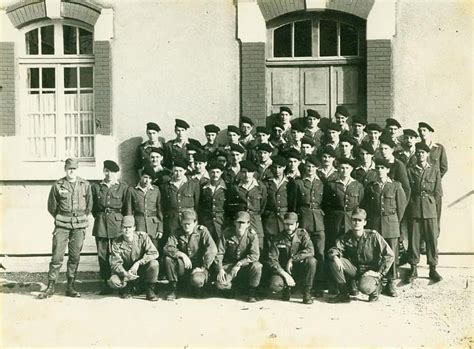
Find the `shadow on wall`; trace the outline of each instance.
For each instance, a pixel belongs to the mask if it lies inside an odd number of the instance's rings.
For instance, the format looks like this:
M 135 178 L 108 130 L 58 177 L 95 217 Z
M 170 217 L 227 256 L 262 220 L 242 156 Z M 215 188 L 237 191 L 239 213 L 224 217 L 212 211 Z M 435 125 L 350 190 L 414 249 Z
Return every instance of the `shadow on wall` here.
M 120 143 L 118 151 L 119 156 L 118 160 L 121 167 L 121 180 L 125 182 L 130 185 L 135 185 L 138 180 L 138 176 L 135 169 L 135 165 L 137 148 L 143 141 L 143 137 L 133 137 Z

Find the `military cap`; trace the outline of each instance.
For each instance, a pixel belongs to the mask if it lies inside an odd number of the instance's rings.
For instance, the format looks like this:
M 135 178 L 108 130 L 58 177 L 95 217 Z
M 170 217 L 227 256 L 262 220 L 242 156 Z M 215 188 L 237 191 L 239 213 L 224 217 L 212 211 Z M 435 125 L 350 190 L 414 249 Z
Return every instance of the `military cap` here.
M 361 117 L 357 116 L 353 116 L 352 118 L 352 122 L 353 126 L 355 124 L 365 125 L 363 126 L 367 125 L 367 122 Z
M 282 277 L 283 276 L 281 276 L 277 274 L 273 274 L 270 279 L 269 286 L 270 289 L 273 293 L 277 293 L 282 291 L 285 287 L 285 283 Z
M 371 275 L 368 275 L 367 272 L 363 274 L 359 280 L 358 287 L 361 293 L 366 294 L 364 295 L 369 295 L 375 292 L 377 289 L 380 282 L 380 279 Z
M 321 156 L 325 154 L 329 155 L 333 157 L 336 157 L 335 149 L 328 145 L 324 146 L 321 146 L 318 150 L 318 151 Z
M 369 131 L 376 131 L 381 132 L 383 131 L 381 127 L 381 126 L 376 123 L 371 123 L 367 125 L 366 128 Z
M 228 125 L 227 130 L 227 132 L 233 132 L 239 135 L 241 135 L 241 131 L 240 130 L 237 126 L 233 125 Z
M 430 152 L 430 148 L 429 147 L 426 143 L 422 142 L 419 142 L 415 144 L 416 151 L 417 150 L 421 150 L 425 151 L 429 153 Z
M 147 126 L 146 129 L 149 130 L 154 130 L 158 132 L 162 131 L 161 130 L 161 129 L 158 124 L 157 124 L 153 122 L 149 122 L 145 125 Z
M 393 118 L 389 118 L 387 119 L 386 120 L 386 127 L 393 126 L 397 126 L 395 127 L 401 128 L 401 127 L 400 123 L 395 119 Z
M 364 150 L 370 154 L 373 155 L 375 154 L 375 151 L 373 147 L 370 143 L 366 142 L 364 142 L 360 145 L 359 150 Z
M 394 149 L 396 146 L 396 144 L 391 137 L 386 136 L 382 136 L 380 139 L 380 143 L 383 144 L 387 145 L 391 148 Z
M 104 169 L 106 169 L 112 172 L 116 172 L 120 171 L 119 165 L 115 162 L 111 160 L 105 160 L 103 163 Z
M 271 153 L 273 152 L 273 149 L 271 145 L 267 143 L 260 143 L 256 148 L 257 151 L 265 151 Z
M 355 208 L 352 212 L 351 217 L 362 219 L 366 219 L 367 215 L 366 211 L 364 209 L 360 208 Z
M 194 222 L 196 219 L 196 214 L 194 210 L 190 209 L 186 210 L 184 210 L 181 215 L 180 220 L 183 223 L 187 223 Z
M 314 147 L 315 145 L 315 143 L 313 139 L 309 137 L 304 136 L 301 141 L 301 144 L 308 144 Z
M 307 117 L 314 117 L 318 119 L 321 119 L 321 116 L 318 111 L 312 109 L 308 109 L 307 112 L 306 118 Z
M 342 130 L 340 125 L 334 122 L 330 122 L 325 126 L 326 130 L 330 130 L 337 131 L 341 132 Z
M 249 172 L 255 172 L 257 171 L 257 167 L 252 161 L 248 160 L 244 160 L 240 162 L 240 165 L 241 169 L 245 169 Z
M 153 179 L 155 176 L 155 172 L 153 168 L 149 165 L 145 165 L 141 172 L 140 176 L 147 175 L 151 177 Z
M 418 133 L 415 130 L 411 129 L 405 129 L 404 128 L 403 133 L 405 136 L 418 137 Z
M 246 123 L 252 126 L 254 125 L 253 121 L 248 117 L 242 116 L 240 122 L 240 124 Z
M 154 147 L 150 147 L 150 154 L 153 153 L 157 153 L 161 155 L 162 156 L 164 156 L 164 149 L 162 148 Z
M 199 147 L 202 147 L 202 144 L 198 140 L 193 138 L 189 138 L 188 141 L 189 144 L 192 144 Z
M 127 216 L 123 216 L 122 221 L 122 226 L 126 227 L 130 227 L 135 225 L 135 221 L 134 216 L 130 215 L 125 215 Z
M 283 106 L 281 107 L 280 108 L 280 113 L 284 112 L 288 112 L 291 116 L 293 114 L 290 108 L 288 107 Z
M 428 123 L 424 122 L 419 122 L 418 127 L 419 128 L 427 128 L 430 132 L 434 132 L 434 130 Z
M 314 165 L 317 166 L 319 165 L 319 160 L 316 155 L 310 154 L 312 155 L 307 156 L 306 161 L 306 163 L 309 163 Z
M 256 129 L 256 133 L 264 133 L 268 135 L 270 135 L 270 129 L 264 126 L 257 126 Z
M 305 132 L 305 129 L 304 124 L 303 126 L 300 122 L 296 122 L 292 124 L 291 129 L 298 132 L 303 133 Z
M 331 122 L 329 118 L 321 118 L 317 125 L 319 129 L 326 130 L 328 124 L 331 123 Z
M 235 219 L 236 222 L 249 222 L 250 220 L 250 214 L 248 212 L 244 211 L 240 211 L 238 212 L 237 213 Z
M 185 121 L 181 119 L 175 119 L 175 128 L 177 127 L 187 129 L 191 128 L 190 127 L 190 125 Z
M 301 161 L 301 154 L 295 149 L 290 149 L 284 153 L 284 156 L 288 159 L 293 158 L 298 160 Z
M 79 164 L 77 160 L 75 159 L 69 158 L 65 160 L 65 168 L 73 168 L 77 169 L 79 166 Z
M 349 143 L 354 146 L 358 143 L 357 142 L 352 136 L 345 134 L 343 134 L 340 138 L 339 142 L 345 142 Z
M 346 158 L 341 158 L 343 157 L 337 159 L 337 161 L 338 166 L 341 165 L 346 164 L 351 166 L 352 167 L 356 167 L 356 161 L 352 159 Z
M 206 133 L 219 133 L 220 129 L 219 127 L 214 124 L 207 124 L 209 125 L 205 125 L 204 128 Z
M 208 159 L 207 155 L 203 152 L 197 152 L 194 156 L 194 160 L 197 162 L 207 162 L 208 160 Z
M 235 151 L 240 153 L 243 154 L 245 153 L 245 150 L 241 145 L 237 144 L 231 144 L 230 147 L 230 151 Z
M 177 158 L 179 159 L 175 159 L 173 163 L 173 167 L 179 167 L 185 169 L 189 168 L 188 167 L 188 163 L 187 160 L 182 158 Z
M 349 112 L 345 106 L 337 106 L 336 109 L 335 113 L 338 114 L 342 115 L 346 117 L 349 117 Z
M 272 125 L 272 129 L 279 128 L 282 130 L 284 130 L 284 125 L 280 122 L 276 122 Z
M 392 165 L 388 160 L 382 158 L 378 158 L 376 159 L 375 160 L 375 166 L 383 166 L 389 169 L 393 166 Z
M 280 155 L 276 155 L 271 157 L 272 161 L 273 164 L 276 165 L 280 166 L 285 167 L 288 165 L 288 160 L 284 157 Z
M 284 214 L 284 222 L 287 223 L 296 223 L 298 220 L 298 215 L 296 213 L 292 212 L 288 212 Z
M 196 288 L 202 288 L 204 285 L 207 279 L 207 272 L 205 271 L 198 270 L 194 269 L 191 274 L 190 281 L 191 286 L 195 287 Z
M 196 152 L 196 153 L 201 151 L 202 149 L 203 148 L 199 145 L 193 142 L 191 142 L 187 144 L 186 148 L 187 152 L 193 151 Z
M 224 167 L 220 162 L 216 161 L 212 161 L 208 166 L 208 168 L 209 170 L 218 169 L 222 171 L 224 171 L 225 168 Z

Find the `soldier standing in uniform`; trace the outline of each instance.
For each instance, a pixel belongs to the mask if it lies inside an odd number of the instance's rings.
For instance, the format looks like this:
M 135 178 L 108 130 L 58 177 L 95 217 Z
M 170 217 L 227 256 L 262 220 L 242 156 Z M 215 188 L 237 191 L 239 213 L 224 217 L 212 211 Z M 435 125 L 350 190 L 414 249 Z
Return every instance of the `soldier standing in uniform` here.
M 366 139 L 367 135 L 364 129 L 366 125 L 367 124 L 365 120 L 360 117 L 354 116 L 352 118 L 352 130 L 351 135 L 356 141 L 358 145 L 361 145 L 365 139 Z
M 356 145 L 357 143 L 355 139 L 347 133 L 343 134 L 340 138 L 340 143 L 339 141 L 341 152 L 341 157 L 354 160 L 355 159 L 354 154 L 356 149 Z
M 223 176 L 223 178 L 227 185 L 233 184 L 239 181 L 242 177 L 240 164 L 242 161 L 245 154 L 245 150 L 242 146 L 234 144 L 230 146 L 230 156 L 229 154 L 230 159 L 229 164 L 225 170 Z
M 307 109 L 307 114 L 305 119 L 306 121 L 305 136 L 313 140 L 314 144 L 317 149 L 321 144 L 321 137 L 323 136 L 323 132 L 318 126 L 319 120 L 321 119 L 321 115 L 315 110 L 311 109 Z
M 284 216 L 284 230 L 276 235 L 272 235 L 268 242 L 268 252 L 267 265 L 273 274 L 271 278 L 270 285 L 271 292 L 279 292 L 277 285 L 283 285 L 283 300 L 289 301 L 291 297 L 291 290 L 296 284 L 295 280 L 299 275 L 299 280 L 303 285 L 303 304 L 312 304 L 311 292 L 316 271 L 317 261 L 314 256 L 314 250 L 312 242 L 307 231 L 298 227 L 298 217 L 296 213 L 292 212 L 287 212 Z
M 202 225 L 198 225 L 195 212 L 191 210 L 183 212 L 179 228 L 170 235 L 163 249 L 164 255 L 164 267 L 167 277 L 171 284 L 171 289 L 166 299 L 173 302 L 176 298 L 177 281 L 182 281 L 192 288 L 193 293 L 197 296 L 201 296 L 202 288 L 209 279 L 209 269 L 214 261 L 217 254 L 217 248 L 215 243 L 206 227 Z
M 164 166 L 170 169 L 172 168 L 176 159 L 185 159 L 187 154 L 186 153 L 189 142 L 188 135 L 188 130 L 190 126 L 186 121 L 179 119 L 175 119 L 175 130 L 176 138 L 165 143 L 164 147 L 165 151 Z
M 388 137 L 389 138 L 395 143 L 396 149 L 397 150 L 399 150 L 401 146 L 399 138 L 399 132 L 401 128 L 400 124 L 396 119 L 392 118 L 388 118 L 387 120 L 386 118 L 386 124 L 384 132 L 384 136 Z
M 159 148 L 163 148 L 163 143 L 159 136 L 160 128 L 157 124 L 153 122 L 149 122 L 147 125 L 146 132 L 148 140 L 138 146 L 135 167 L 137 171 L 144 167 L 149 161 L 149 156 L 151 147 Z
M 380 147 L 381 157 L 386 160 L 391 164 L 389 175 L 390 179 L 400 182 L 407 198 L 411 197 L 410 196 L 410 185 L 408 180 L 407 171 L 405 165 L 399 160 L 394 157 L 393 153 L 396 146 L 394 141 L 390 138 L 385 136 L 380 138 Z
M 350 131 L 350 127 L 347 121 L 349 117 L 349 112 L 346 107 L 342 106 L 337 106 L 336 108 L 335 115 L 335 119 L 336 123 L 340 125 L 342 134 Z
M 254 142 L 254 138 L 252 134 L 252 132 L 254 125 L 253 121 L 250 118 L 243 116 L 240 121 L 241 138 L 240 139 L 241 144 L 248 150 L 252 146 Z
M 151 147 L 149 154 L 150 163 L 148 166 L 152 168 L 154 174 L 152 178 L 153 178 L 153 184 L 159 186 L 163 184 L 168 182 L 171 176 L 171 171 L 163 166 L 162 164 L 164 157 L 164 149 L 162 148 Z M 141 178 L 143 168 L 138 173 Z
M 270 136 L 271 132 L 269 128 L 261 126 L 258 126 L 256 129 L 255 140 L 252 146 L 247 150 L 247 154 L 246 159 L 251 161 L 256 162 L 258 161 L 258 157 L 257 150 L 260 144 L 267 144 L 271 146 L 269 147 L 272 147 L 272 153 L 277 150 L 273 148 L 273 147 L 270 142 Z
M 403 132 L 403 140 L 401 144 L 401 149 L 394 152 L 394 156 L 404 164 L 407 168 L 412 165 L 416 163 L 415 150 L 416 152 L 415 145 L 418 140 L 418 136 L 417 132 L 411 129 L 404 129 Z
M 244 279 L 248 288 L 248 302 L 257 302 L 256 290 L 260 283 L 262 272 L 262 265 L 259 261 L 260 255 L 260 251 L 259 238 L 256 231 L 251 228 L 250 223 L 250 215 L 248 212 L 240 211 L 236 213 L 233 225 L 224 230 L 218 245 L 218 251 L 216 261 L 217 276 L 216 283 L 217 288 L 222 290 L 234 287 L 237 281 Z
M 367 136 L 367 141 L 363 141 L 371 145 L 374 150 L 375 154 L 373 155 L 376 157 L 380 157 L 380 140 L 379 140 L 382 133 L 382 128 L 376 123 L 371 123 L 366 126 Z
M 204 127 L 205 131 L 205 135 L 207 140 L 207 142 L 203 147 L 204 150 L 208 158 L 212 158 L 214 156 L 218 149 L 218 144 L 216 140 L 217 136 L 220 131 L 220 128 L 214 124 L 209 124 Z
M 319 160 L 320 165 L 317 169 L 317 175 L 322 182 L 325 183 L 329 181 L 334 180 L 338 178 L 338 173 L 334 165 L 335 158 L 336 154 L 333 148 L 329 146 L 322 146 L 317 150 L 320 158 L 320 162 Z
M 288 163 L 285 175 L 286 175 L 288 179 L 296 180 L 297 179 L 301 178 L 300 163 L 301 165 L 301 155 L 296 151 L 291 150 L 284 153 L 283 154 L 286 158 L 288 162 Z
M 92 185 L 92 191 L 93 203 L 92 214 L 95 218 L 92 234 L 95 238 L 96 242 L 100 273 L 102 279 L 104 284 L 100 294 L 104 295 L 113 293 L 107 282 L 111 275 L 110 263 L 109 261 L 112 241 L 121 233 L 122 218 L 126 213 L 126 198 L 128 189 L 128 185 L 117 180 L 117 174 L 120 169 L 117 163 L 110 160 L 106 160 L 103 165 L 104 179 L 102 182 Z
M 364 187 L 377 179 L 377 173 L 375 170 L 375 163 L 373 160 L 374 154 L 375 152 L 371 145 L 367 143 L 363 143 L 358 149 L 359 159 L 359 165 L 355 167 L 351 175 L 355 179 L 363 185 Z
M 331 122 L 326 125 L 325 129 L 326 131 L 327 141 L 325 144 L 326 147 L 330 147 L 334 150 L 336 157 L 340 157 L 342 153 L 342 151 L 340 148 L 340 137 L 342 130 L 340 125 L 336 123 L 332 122 Z
M 206 168 L 208 163 L 208 157 L 205 153 L 201 152 L 199 152 L 194 156 L 195 162 L 195 169 L 191 177 L 192 179 L 196 180 L 199 184 L 201 187 L 209 182 L 209 174 Z
M 67 264 L 67 286 L 66 295 L 72 297 L 80 297 L 80 293 L 74 289 L 74 285 L 75 279 L 85 235 L 85 230 L 88 226 L 88 216 L 91 212 L 93 204 L 91 187 L 89 182 L 77 176 L 78 161 L 74 159 L 68 158 L 65 162 L 65 170 L 66 176 L 60 179 L 54 183 L 50 191 L 48 199 L 48 212 L 55 218 L 55 227 L 53 233 L 52 259 L 49 265 L 48 280 L 48 286 L 44 293 L 39 294 L 39 298 L 44 298 L 51 297 L 55 292 L 55 284 L 63 261 L 66 248 L 68 248 L 69 257 Z
M 395 261 L 398 261 L 398 242 L 400 235 L 400 226 L 407 203 L 407 199 L 400 183 L 396 181 L 392 181 L 388 175 L 391 165 L 388 160 L 380 159 L 375 159 L 375 165 L 378 176 L 377 180 L 368 184 L 365 190 L 364 200 L 361 205 L 367 212 L 367 228 L 375 230 L 381 234 L 394 253 Z M 397 277 L 397 272 L 396 263 L 394 263 L 386 275 L 387 279 L 387 283 L 384 291 L 388 296 L 396 297 L 397 295 L 394 283 Z
M 309 156 L 314 154 L 315 149 L 315 145 L 314 141 L 310 138 L 306 137 L 302 137 L 304 138 L 301 141 L 301 152 L 302 162 L 304 163 L 306 158 Z
M 271 127 L 271 133 L 269 141 L 273 148 L 277 149 L 281 149 L 284 148 L 287 143 L 283 136 L 284 127 L 283 126 L 280 122 L 275 122 Z
M 257 153 L 257 169 L 256 176 L 257 180 L 263 181 L 267 181 L 268 179 L 272 177 L 272 173 L 271 169 L 272 161 L 271 155 L 273 151 L 273 149 L 270 144 L 261 144 L 256 147 Z

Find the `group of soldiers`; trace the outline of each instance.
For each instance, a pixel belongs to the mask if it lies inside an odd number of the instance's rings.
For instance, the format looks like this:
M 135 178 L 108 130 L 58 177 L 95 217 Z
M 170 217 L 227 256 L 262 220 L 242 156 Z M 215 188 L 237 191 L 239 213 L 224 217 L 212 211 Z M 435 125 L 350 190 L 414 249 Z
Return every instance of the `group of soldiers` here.
M 139 179 L 134 187 L 118 180 L 119 165 L 110 159 L 104 162 L 104 179 L 99 183 L 92 184 L 77 176 L 78 160 L 68 158 L 65 163 L 66 176 L 52 186 L 48 201 L 48 210 L 55 219 L 52 260 L 50 264 L 47 289 L 39 297 L 46 298 L 54 294 L 56 281 L 67 246 L 69 251 L 66 296 L 81 297 L 74 284 L 89 214 L 94 216 L 93 236 L 96 240 L 101 279 L 105 282 L 100 294 L 107 295 L 118 289 L 121 297 L 128 298 L 139 283 L 144 288 L 147 300 L 157 300 L 155 289 L 157 282 L 168 283 L 167 300 L 176 300 L 177 290 L 184 290 L 199 298 L 212 285 L 233 297 L 238 288 L 244 288 L 249 301 L 254 303 L 264 290 L 280 294 L 287 301 L 296 285 L 301 286 L 304 304 L 310 304 L 328 290 L 330 302 L 347 302 L 360 291 L 370 296 L 368 301 L 376 301 L 381 292 L 395 298 L 399 247 L 408 239 L 408 262 L 411 266 L 406 282 L 416 279 L 420 253 L 426 253 L 430 279 L 438 283 L 442 278 L 437 271 L 439 226 L 442 194 L 441 178 L 448 171 L 445 148 L 431 139 L 435 129 L 425 122 L 420 122 L 417 130 L 403 129 L 397 120 L 387 118 L 385 128 L 352 115 L 350 126 L 348 109 L 339 106 L 332 120 L 321 117 L 317 111 L 309 109 L 304 117 L 292 119 L 292 110 L 284 106 L 268 126 L 255 126 L 251 119 L 242 116 L 239 126 L 227 126 L 225 144 L 218 143 L 220 128 L 213 124 L 204 126 L 206 145 L 188 137 L 190 126 L 185 120 L 175 119 L 176 138 L 165 142 L 160 138 L 160 126 L 150 121 L 146 128 L 148 140 L 138 147 L 135 166 Z

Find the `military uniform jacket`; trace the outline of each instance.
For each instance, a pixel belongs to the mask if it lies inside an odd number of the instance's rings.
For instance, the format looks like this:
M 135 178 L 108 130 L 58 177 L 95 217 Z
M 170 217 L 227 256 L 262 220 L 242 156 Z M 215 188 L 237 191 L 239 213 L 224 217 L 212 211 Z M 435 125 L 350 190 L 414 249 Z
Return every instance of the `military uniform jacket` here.
M 163 249 L 164 255 L 174 259 L 178 258 L 176 253 L 182 252 L 188 256 L 192 262 L 193 268 L 200 267 L 207 269 L 211 266 L 215 259 L 217 254 L 217 247 L 208 230 L 204 225 L 197 225 L 189 236 L 180 228 L 168 237 L 168 239 Z
M 338 174 L 337 170 L 333 167 L 326 172 L 322 168 L 318 168 L 316 172 L 317 172 L 317 175 L 323 183 L 327 183 L 327 182 L 335 180 L 338 178 Z
M 408 168 L 408 176 L 412 191 L 407 209 L 407 216 L 413 218 L 437 218 L 437 208 L 436 199 L 442 197 L 441 177 L 439 168 L 428 164 L 426 168 L 421 168 L 418 164 Z
M 93 204 L 92 213 L 95 219 L 92 234 L 94 236 L 106 238 L 114 238 L 120 235 L 122 219 L 127 212 L 126 201 L 128 186 L 127 184 L 118 182 L 109 187 L 103 182 L 96 184 L 92 185 Z
M 321 140 L 324 134 L 324 132 L 320 129 L 318 129 L 314 132 L 308 129 L 306 129 L 305 132 L 305 136 L 311 139 L 312 139 L 315 144 L 315 149 L 319 148 L 321 144 Z
M 405 166 L 400 160 L 396 159 L 395 160 L 390 169 L 388 176 L 393 180 L 400 182 L 407 198 L 409 198 L 411 190 L 409 181 L 408 179 L 407 170 Z
M 266 204 L 262 218 L 264 229 L 266 234 L 274 235 L 284 231 L 284 225 L 283 221 L 284 215 L 288 210 L 289 205 L 294 202 L 294 198 L 291 197 L 295 195 L 294 180 L 289 181 L 285 176 L 279 187 L 273 178 L 266 180 L 267 194 L 267 199 Z
M 134 215 L 135 219 L 136 229 L 139 231 L 145 231 L 150 237 L 155 238 L 158 232 L 163 232 L 163 217 L 161 205 L 161 194 L 159 188 L 153 185 L 144 191 L 138 186 L 129 189 L 127 197 L 127 210 L 129 214 Z
M 267 166 L 263 167 L 265 166 L 258 165 L 257 170 L 257 171 L 255 174 L 255 176 L 259 181 L 266 182 L 271 178 L 273 177 L 272 171 L 271 170 L 271 166 L 272 162 L 270 160 L 268 165 L 267 163 Z
M 376 181 L 378 177 L 377 173 L 373 167 L 366 169 L 361 166 L 359 166 L 353 170 L 351 174 L 351 177 L 358 181 L 360 183 L 365 187 L 370 183 Z
M 298 228 L 292 236 L 289 235 L 285 232 L 283 232 L 271 237 L 268 241 L 268 251 L 267 264 L 269 268 L 275 272 L 282 273 L 287 264 L 289 259 L 291 259 L 297 263 L 302 261 L 309 257 L 314 257 L 314 247 L 308 233 L 304 229 Z
M 291 211 L 298 212 L 300 227 L 311 233 L 320 231 L 324 231 L 324 214 L 321 208 L 321 206 L 323 195 L 323 182 L 316 176 L 312 180 L 307 177 L 295 181 L 295 191 L 293 203 L 290 205 Z
M 248 191 L 241 183 L 239 183 L 229 186 L 226 195 L 226 202 L 225 200 L 226 212 L 233 215 L 239 211 L 248 211 L 251 215 L 261 215 L 266 204 L 267 198 L 267 189 L 263 183 L 255 179 L 253 184 Z
M 138 231 L 135 231 L 134 239 L 131 243 L 127 242 L 122 234 L 114 240 L 111 249 L 110 264 L 113 273 L 122 276 L 135 262 L 139 261 L 140 265 L 144 265 L 152 260 L 156 260 L 158 257 L 158 252 L 147 233 Z
M 138 146 L 136 154 L 135 168 L 138 170 L 142 168 L 147 164 L 149 163 L 149 157 L 152 146 L 149 141 L 146 141 Z M 160 137 L 159 145 L 153 146 L 159 148 L 163 148 L 163 144 L 164 140 Z
M 246 231 L 241 237 L 237 236 L 235 231 L 235 227 L 231 226 L 224 230 L 221 238 L 218 244 L 218 251 L 216 259 L 216 265 L 220 268 L 222 268 L 223 264 L 234 264 L 240 261 L 242 267 L 252 263 L 258 261 L 260 257 L 259 238 L 257 234 L 253 229 L 249 228 Z
M 430 146 L 429 162 L 433 165 L 438 167 L 440 170 L 440 174 L 442 178 L 445 175 L 448 170 L 448 163 L 446 151 L 443 145 L 442 145 L 438 143 L 432 143 Z
M 76 183 L 69 183 L 65 177 L 55 182 L 52 187 L 49 194 L 47 208 L 48 206 L 48 211 L 55 219 L 55 226 L 60 228 L 71 229 L 86 228 L 88 225 L 88 220 L 87 216 L 91 213 L 93 202 L 91 187 L 88 181 L 76 176 Z
M 220 235 L 220 230 L 224 221 L 225 201 L 225 194 L 227 187 L 222 178 L 215 187 L 214 192 L 212 189 L 210 183 L 208 183 L 201 187 L 201 191 L 198 209 L 198 214 L 200 223 L 206 226 L 210 230 L 215 230 L 218 235 Z
M 348 259 L 353 265 L 357 267 L 360 274 L 361 274 L 368 270 L 371 270 L 379 272 L 384 275 L 388 272 L 394 261 L 394 253 L 382 236 L 374 230 L 365 229 L 358 241 L 351 230 L 350 230 L 336 240 L 335 246 L 329 249 L 328 254 L 330 256 L 336 256 Z
M 394 156 L 404 164 L 407 169 L 408 167 L 416 164 L 416 161 L 415 150 L 412 152 L 403 148 L 399 150 L 395 152 L 394 151 Z
M 407 203 L 406 197 L 400 183 L 389 179 L 383 185 L 379 182 L 371 182 L 365 189 L 364 199 L 361 205 L 367 212 L 367 228 L 373 229 L 380 233 L 385 238 L 398 238 L 400 235 L 400 225 Z
M 174 161 L 174 160 L 179 158 L 184 159 L 186 158 L 187 146 L 188 142 L 185 143 L 181 146 L 175 139 L 169 141 L 165 143 L 164 148 L 164 155 L 165 153 L 163 164 L 166 168 L 170 169 L 173 167 Z
M 224 172 L 222 176 L 222 177 L 227 185 L 231 185 L 237 183 L 241 180 L 242 176 L 240 169 L 240 167 L 238 172 L 234 172 L 234 171 L 231 167 L 227 167 Z

